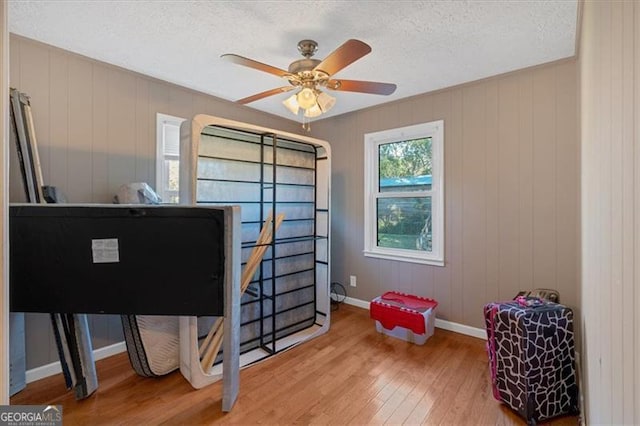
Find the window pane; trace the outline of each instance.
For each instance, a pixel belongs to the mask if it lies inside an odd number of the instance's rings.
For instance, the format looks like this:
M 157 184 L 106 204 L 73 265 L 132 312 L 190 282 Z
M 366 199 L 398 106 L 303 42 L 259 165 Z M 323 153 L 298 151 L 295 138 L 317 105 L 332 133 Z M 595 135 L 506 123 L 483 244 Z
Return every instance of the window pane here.
M 163 127 L 164 135 L 164 142 L 163 151 L 164 155 L 174 155 L 179 156 L 180 129 L 179 125 L 167 123 L 164 123 Z
M 167 197 L 167 200 L 163 200 L 163 203 L 176 204 L 180 203 L 179 202 L 179 196 L 177 193 L 173 192 L 168 192 L 164 195 Z
M 432 252 L 431 196 L 427 197 L 400 197 L 378 198 L 377 203 L 377 247 L 396 248 Z
M 179 187 L 179 160 L 169 160 L 165 159 L 165 176 L 164 174 L 166 180 L 164 184 L 164 189 L 171 191 L 178 191 Z
M 402 191 L 416 191 L 431 190 L 432 176 L 432 141 L 430 137 L 406 141 L 382 144 L 378 147 L 379 181 L 379 192 Z

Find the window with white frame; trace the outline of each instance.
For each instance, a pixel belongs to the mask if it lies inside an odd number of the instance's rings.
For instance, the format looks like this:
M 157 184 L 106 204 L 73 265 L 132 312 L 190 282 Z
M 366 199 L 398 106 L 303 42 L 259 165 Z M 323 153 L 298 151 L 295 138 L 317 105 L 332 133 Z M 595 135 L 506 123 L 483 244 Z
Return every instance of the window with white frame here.
M 364 252 L 365 256 L 444 266 L 444 121 L 432 122 L 378 132 L 365 134 L 365 242 Z
M 156 134 L 157 140 L 156 171 L 156 191 L 161 198 L 163 203 L 170 203 L 174 204 L 179 202 L 179 176 L 180 132 L 180 125 L 186 119 L 159 113 L 157 115 L 157 130 Z

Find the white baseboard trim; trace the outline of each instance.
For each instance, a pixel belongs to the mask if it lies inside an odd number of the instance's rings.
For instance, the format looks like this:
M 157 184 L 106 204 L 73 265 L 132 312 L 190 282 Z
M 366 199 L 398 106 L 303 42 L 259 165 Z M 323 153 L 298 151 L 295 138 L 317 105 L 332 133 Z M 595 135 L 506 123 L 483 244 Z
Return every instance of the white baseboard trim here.
M 445 330 L 452 331 L 461 334 L 485 340 L 487 339 L 486 332 L 484 329 L 482 329 L 444 320 L 436 318 L 435 321 L 435 327 Z
M 59 361 L 31 369 L 26 371 L 26 382 L 27 384 L 62 372 L 61 365 Z M 97 361 L 119 353 L 127 351 L 125 342 L 123 341 L 97 349 L 93 350 L 94 359 Z
M 435 321 L 435 327 L 445 330 L 452 331 L 461 334 L 481 339 L 486 340 L 486 331 L 482 329 L 436 318 Z M 344 303 L 368 310 L 369 308 L 369 302 L 349 297 L 345 297 Z
M 369 310 L 370 302 L 364 301 L 362 300 L 349 297 L 345 297 L 344 303 L 361 308 Z

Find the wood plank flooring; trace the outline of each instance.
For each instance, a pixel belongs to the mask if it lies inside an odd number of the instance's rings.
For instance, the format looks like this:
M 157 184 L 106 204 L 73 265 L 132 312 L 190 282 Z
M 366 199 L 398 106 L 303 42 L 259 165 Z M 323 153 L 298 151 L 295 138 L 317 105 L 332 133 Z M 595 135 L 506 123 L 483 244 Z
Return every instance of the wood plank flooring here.
M 242 371 L 239 399 L 231 413 L 223 414 L 221 410 L 221 384 L 217 383 L 200 390 L 193 389 L 178 371 L 159 379 L 138 377 L 133 371 L 126 354 L 120 354 L 97 362 L 99 387 L 96 393 L 84 401 L 76 401 L 72 392 L 66 390 L 61 374 L 32 383 L 11 399 L 11 404 L 62 404 L 65 425 L 107 424 L 138 425 L 154 424 L 191 425 L 222 423 L 229 424 L 438 424 L 464 425 L 525 424 L 515 413 L 492 398 L 484 344 L 482 340 L 438 329 L 425 345 L 419 346 L 378 334 L 366 310 L 342 304 L 332 315 L 331 330 L 326 334 Z M 553 425 L 574 425 L 578 423 L 577 417 L 568 416 L 553 420 Z

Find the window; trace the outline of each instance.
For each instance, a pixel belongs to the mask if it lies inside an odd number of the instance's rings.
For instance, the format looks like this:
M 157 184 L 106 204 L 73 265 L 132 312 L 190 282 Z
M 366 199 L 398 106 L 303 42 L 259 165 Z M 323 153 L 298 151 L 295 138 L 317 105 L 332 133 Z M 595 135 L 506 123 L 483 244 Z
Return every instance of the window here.
M 156 174 L 156 191 L 161 198 L 163 203 L 178 203 L 179 199 L 179 179 L 180 125 L 185 119 L 159 113 L 157 115 L 157 131 L 156 135 L 157 139 Z
M 365 134 L 365 256 L 444 266 L 444 190 L 443 155 L 444 121 L 433 122 L 373 133 Z

